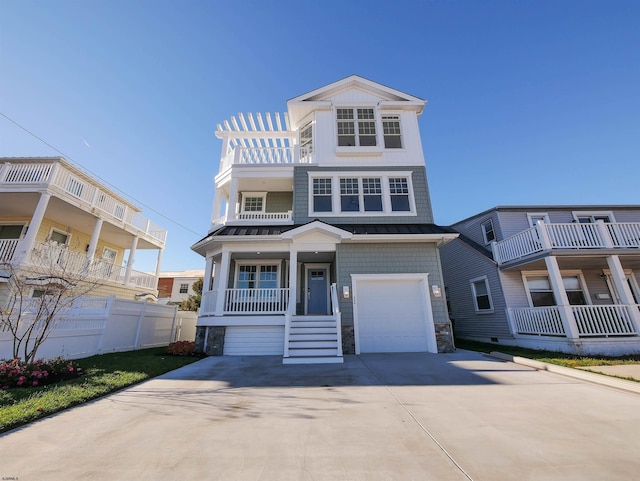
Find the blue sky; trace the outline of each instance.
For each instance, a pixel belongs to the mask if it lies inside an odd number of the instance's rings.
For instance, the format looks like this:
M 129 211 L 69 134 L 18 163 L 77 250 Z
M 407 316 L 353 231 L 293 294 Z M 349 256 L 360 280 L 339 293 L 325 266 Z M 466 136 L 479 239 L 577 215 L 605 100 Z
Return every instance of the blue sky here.
M 207 233 L 221 144 L 214 134 L 216 124 L 240 112 L 284 112 L 289 99 L 354 73 L 429 101 L 420 123 L 435 220 L 444 226 L 496 205 L 545 204 L 640 204 L 640 1 L 511 0 L 399 1 L 273 1 L 60 0 L 54 1 L 0 0 L 0 112 L 34 133 L 92 173 L 117 187 L 144 209 L 146 215 L 170 231 L 163 259 L 163 270 L 202 269 L 205 261 L 188 248 Z M 49 156 L 60 154 L 0 115 L 0 156 Z M 137 256 L 135 269 L 153 270 L 155 256 Z

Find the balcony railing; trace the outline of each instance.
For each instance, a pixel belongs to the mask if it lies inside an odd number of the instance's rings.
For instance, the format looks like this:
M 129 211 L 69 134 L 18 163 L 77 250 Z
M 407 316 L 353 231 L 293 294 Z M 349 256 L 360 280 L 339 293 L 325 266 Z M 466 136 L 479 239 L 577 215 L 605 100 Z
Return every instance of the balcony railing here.
M 0 239 L 0 261 L 9 261 L 13 259 L 15 252 L 17 246 L 19 241 L 18 239 L 9 239 L 11 240 Z
M 577 328 L 578 336 L 583 337 L 605 337 L 638 335 L 632 320 L 632 309 L 639 309 L 638 305 L 584 305 L 580 306 L 570 306 L 570 311 Z M 566 336 L 560 312 L 560 307 L 557 306 L 522 308 L 515 308 L 507 309 L 514 333 L 526 335 L 551 336 Z
M 571 223 L 556 223 L 552 224 L 540 223 L 533 227 L 492 245 L 495 260 L 500 264 L 523 258 L 537 253 L 554 249 L 619 249 L 640 248 L 640 223 L 605 223 L 600 222 L 591 224 Z
M 62 165 L 51 163 L 35 163 L 0 164 L 0 188 L 10 186 L 29 184 L 35 184 L 55 186 L 66 194 L 80 200 L 87 210 L 96 209 L 133 228 L 140 233 L 148 236 L 164 244 L 166 240 L 167 230 L 155 224 L 112 195 L 87 181 Z
M 243 147 L 237 146 L 220 161 L 220 172 L 224 171 L 233 165 L 280 165 L 307 164 L 313 162 L 313 156 L 311 148 L 295 146 L 287 147 Z
M 73 277 L 94 279 L 101 281 L 108 281 L 125 285 L 126 273 L 126 267 L 116 265 L 108 260 L 100 259 L 94 259 L 88 262 L 85 254 L 71 251 L 65 245 L 53 246 L 48 244 L 36 243 L 26 259 L 27 263 L 37 267 L 48 275 L 58 273 L 62 275 L 67 274 Z M 128 285 L 132 285 L 144 288 L 155 289 L 155 275 L 133 270 L 131 271 Z
M 287 212 L 277 212 L 272 213 L 262 212 L 241 212 L 236 215 L 237 220 L 242 220 L 275 221 L 287 221 L 287 222 L 292 220 L 292 210 Z

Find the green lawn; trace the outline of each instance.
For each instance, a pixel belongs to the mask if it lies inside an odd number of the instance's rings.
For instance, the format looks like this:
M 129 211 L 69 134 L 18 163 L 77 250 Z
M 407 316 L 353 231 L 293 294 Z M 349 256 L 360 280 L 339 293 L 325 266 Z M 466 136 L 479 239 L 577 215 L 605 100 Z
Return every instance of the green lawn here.
M 180 356 L 170 356 L 165 354 L 167 348 L 154 348 L 142 350 L 94 356 L 76 361 L 86 373 L 82 377 L 54 384 L 33 388 L 18 388 L 0 391 L 0 433 L 65 409 L 88 401 L 178 368 L 198 360 L 198 357 Z
M 496 351 L 502 353 L 536 360 L 568 367 L 583 367 L 609 365 L 634 364 L 640 364 L 640 355 L 619 357 L 585 357 L 555 352 L 535 350 L 510 346 L 457 339 L 456 346 L 458 348 L 488 353 Z

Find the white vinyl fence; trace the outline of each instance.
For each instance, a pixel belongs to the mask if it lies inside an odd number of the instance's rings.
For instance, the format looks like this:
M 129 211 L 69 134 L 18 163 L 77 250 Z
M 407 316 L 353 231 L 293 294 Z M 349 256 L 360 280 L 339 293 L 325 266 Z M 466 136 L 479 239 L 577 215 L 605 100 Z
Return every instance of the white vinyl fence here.
M 113 297 L 82 299 L 78 305 L 57 321 L 46 340 L 38 350 L 37 359 L 47 359 L 62 356 L 68 359 L 77 359 L 103 353 L 126 351 L 164 346 L 174 341 L 181 340 L 193 341 L 195 337 L 195 328 L 197 313 L 177 310 L 177 306 L 170 306 L 120 299 Z M 10 359 L 12 355 L 12 336 L 7 332 L 0 330 L 0 359 Z

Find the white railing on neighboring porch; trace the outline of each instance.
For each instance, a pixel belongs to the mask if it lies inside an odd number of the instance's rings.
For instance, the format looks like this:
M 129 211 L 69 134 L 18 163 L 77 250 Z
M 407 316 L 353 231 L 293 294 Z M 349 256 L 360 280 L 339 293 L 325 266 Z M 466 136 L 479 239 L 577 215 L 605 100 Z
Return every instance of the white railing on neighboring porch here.
M 565 332 L 559 310 L 557 306 L 551 306 L 547 307 L 521 308 L 512 308 L 508 310 L 514 331 L 519 334 L 528 334 L 558 336 L 564 336 Z
M 631 316 L 630 309 L 637 309 L 639 306 L 617 305 L 590 305 L 588 306 L 572 306 L 572 310 L 575 318 L 579 333 L 581 337 L 594 336 L 636 335 Z
M 601 337 L 638 335 L 633 325 L 631 309 L 638 309 L 638 305 L 579 305 L 570 306 L 570 312 L 574 319 L 580 337 Z M 514 333 L 521 334 L 547 336 L 565 336 L 565 332 L 559 306 L 550 306 L 546 307 L 522 308 L 508 308 L 508 314 Z
M 0 261 L 8 261 L 12 260 L 17 246 L 19 241 L 18 239 L 9 239 L 11 240 L 0 239 Z
M 605 223 L 599 222 L 590 224 L 574 223 L 540 223 L 536 226 L 501 241 L 492 244 L 493 251 L 495 260 L 500 264 L 552 249 L 601 249 L 640 248 L 640 223 Z
M 225 313 L 269 313 L 273 314 L 280 313 L 285 313 L 288 305 L 289 295 L 289 288 L 261 288 L 255 289 L 245 288 L 225 289 L 224 308 Z

